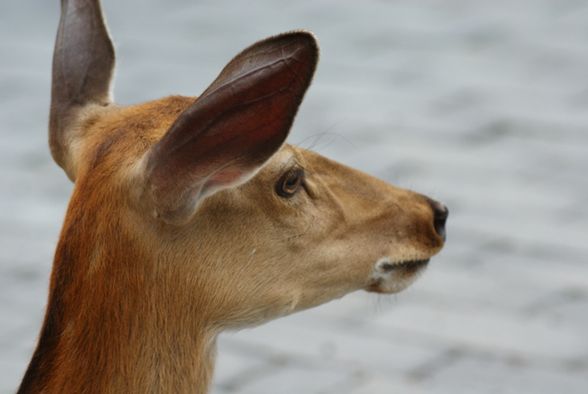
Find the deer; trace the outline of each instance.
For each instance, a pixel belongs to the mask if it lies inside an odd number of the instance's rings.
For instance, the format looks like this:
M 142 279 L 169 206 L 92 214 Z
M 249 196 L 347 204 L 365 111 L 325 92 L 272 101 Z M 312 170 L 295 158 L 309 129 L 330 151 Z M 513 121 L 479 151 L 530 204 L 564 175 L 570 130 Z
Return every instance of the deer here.
M 212 381 L 217 339 L 221 332 L 255 326 L 362 290 L 384 294 L 397 293 L 412 284 L 446 242 L 447 206 L 419 193 L 403 189 L 285 141 L 318 63 L 319 51 L 314 34 L 303 30 L 287 32 L 258 41 L 235 56 L 199 97 L 172 96 L 133 105 L 116 105 L 110 92 L 116 54 L 98 0 L 61 0 L 61 14 L 53 55 L 49 140 L 51 155 L 74 185 L 54 256 L 46 312 L 34 353 L 17 393 L 207 393 Z

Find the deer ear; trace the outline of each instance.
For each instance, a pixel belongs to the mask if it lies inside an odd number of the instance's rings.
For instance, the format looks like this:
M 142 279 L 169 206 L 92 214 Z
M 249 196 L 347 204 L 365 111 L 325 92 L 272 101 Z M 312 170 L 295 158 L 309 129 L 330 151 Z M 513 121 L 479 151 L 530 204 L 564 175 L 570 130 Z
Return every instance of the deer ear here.
M 103 17 L 99 0 L 62 0 L 60 22 L 55 44 L 53 60 L 50 117 L 49 124 L 49 141 L 52 155 L 57 164 L 61 166 L 73 181 L 76 175 L 74 152 L 70 148 L 71 142 L 76 133 L 74 125 L 79 119 L 80 108 L 90 105 L 108 106 L 111 102 L 110 91 L 115 62 L 114 48 Z
M 201 200 L 217 191 L 239 185 L 251 178 L 256 172 L 282 145 L 288 134 L 298 108 L 311 81 L 318 59 L 318 46 L 312 34 L 307 32 L 292 32 L 265 39 L 246 49 L 229 62 L 217 78 L 194 103 L 181 114 L 163 137 L 148 153 L 145 169 L 146 189 L 154 203 L 156 215 L 167 222 L 180 224 L 189 220 Z

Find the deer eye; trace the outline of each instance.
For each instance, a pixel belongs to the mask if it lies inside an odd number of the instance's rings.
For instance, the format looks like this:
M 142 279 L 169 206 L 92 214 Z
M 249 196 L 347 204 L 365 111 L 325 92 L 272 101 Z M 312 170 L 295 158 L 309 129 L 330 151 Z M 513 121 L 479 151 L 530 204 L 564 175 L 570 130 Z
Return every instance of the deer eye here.
M 304 170 L 300 168 L 295 168 L 288 171 L 282 175 L 276 184 L 276 193 L 280 196 L 285 198 L 289 198 L 293 196 L 300 188 L 303 183 L 304 179 Z

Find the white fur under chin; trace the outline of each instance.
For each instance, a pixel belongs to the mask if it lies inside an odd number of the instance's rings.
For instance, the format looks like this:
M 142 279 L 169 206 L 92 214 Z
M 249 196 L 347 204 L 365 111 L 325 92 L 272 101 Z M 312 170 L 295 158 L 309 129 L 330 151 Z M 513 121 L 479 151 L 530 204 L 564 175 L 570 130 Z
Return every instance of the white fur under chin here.
M 425 265 L 416 272 L 408 276 L 402 268 L 394 269 L 384 268 L 387 266 L 396 264 L 391 261 L 389 257 L 383 257 L 378 259 L 374 266 L 370 279 L 371 283 L 378 283 L 378 291 L 385 293 L 397 293 L 405 289 L 415 282 L 418 277 L 419 277 L 420 273 L 424 271 Z

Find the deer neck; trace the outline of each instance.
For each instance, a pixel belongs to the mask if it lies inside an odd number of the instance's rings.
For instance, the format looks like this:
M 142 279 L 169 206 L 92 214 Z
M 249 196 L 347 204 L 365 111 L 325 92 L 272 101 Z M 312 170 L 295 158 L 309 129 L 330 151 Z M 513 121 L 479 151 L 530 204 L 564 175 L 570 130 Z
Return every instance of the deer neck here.
M 66 392 L 111 393 L 127 392 L 180 393 L 186 392 L 207 393 L 212 376 L 216 346 L 215 337 L 206 334 L 196 335 L 190 343 L 178 343 L 172 340 L 173 334 L 158 343 L 153 338 L 131 339 L 123 344 L 121 340 L 100 340 L 94 343 L 94 338 L 68 335 L 67 339 L 55 344 L 49 334 L 51 330 L 46 324 L 36 350 L 20 388 L 19 393 L 37 392 L 58 393 Z M 108 333 L 114 337 L 121 334 Z
M 178 280 L 171 275 L 160 277 L 155 265 L 128 246 L 133 243 L 113 236 L 106 245 L 100 246 L 100 237 L 91 239 L 92 233 L 82 240 L 75 227 L 81 223 L 65 223 L 54 261 L 47 312 L 37 347 L 18 393 L 39 392 L 89 392 L 105 393 L 116 392 L 189 392 L 206 393 L 212 376 L 217 332 L 198 318 L 198 307 L 187 302 L 178 302 L 171 294 Z M 94 246 L 84 249 L 84 244 Z

